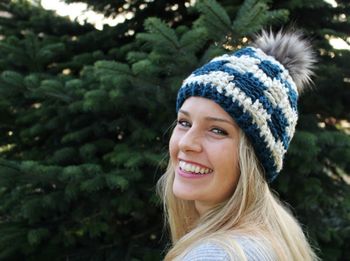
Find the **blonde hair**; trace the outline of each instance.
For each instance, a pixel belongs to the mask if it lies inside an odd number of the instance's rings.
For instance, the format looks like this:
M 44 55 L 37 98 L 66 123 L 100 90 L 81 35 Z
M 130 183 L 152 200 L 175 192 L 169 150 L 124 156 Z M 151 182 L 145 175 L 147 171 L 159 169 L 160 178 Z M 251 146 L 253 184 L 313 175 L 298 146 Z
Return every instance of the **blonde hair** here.
M 224 248 L 231 257 L 239 255 L 242 260 L 246 260 L 244 252 L 231 235 L 244 235 L 262 239 L 272 250 L 279 260 L 318 260 L 307 240 L 298 222 L 287 209 L 273 194 L 263 176 L 260 166 L 253 149 L 242 131 L 240 131 L 239 157 L 240 177 L 234 193 L 228 200 L 219 204 L 200 217 L 195 209 L 194 202 L 177 198 L 173 195 L 174 168 L 169 160 L 167 171 L 157 182 L 157 191 L 163 201 L 165 221 L 169 227 L 172 241 L 172 245 L 166 255 L 164 260 L 179 260 L 198 244 L 206 240 L 217 244 Z

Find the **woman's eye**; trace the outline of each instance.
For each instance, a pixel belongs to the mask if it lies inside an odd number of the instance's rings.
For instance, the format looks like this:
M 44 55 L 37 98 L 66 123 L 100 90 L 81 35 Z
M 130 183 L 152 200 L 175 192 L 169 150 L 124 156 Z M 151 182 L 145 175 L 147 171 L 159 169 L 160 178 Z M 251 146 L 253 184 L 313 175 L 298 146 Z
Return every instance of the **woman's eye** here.
M 185 128 L 191 127 L 191 125 L 188 121 L 184 120 L 177 120 L 177 124 L 183 127 L 187 127 Z
M 219 135 L 225 136 L 229 135 L 228 134 L 226 131 L 219 128 L 214 128 L 210 130 L 212 131 L 212 132 Z

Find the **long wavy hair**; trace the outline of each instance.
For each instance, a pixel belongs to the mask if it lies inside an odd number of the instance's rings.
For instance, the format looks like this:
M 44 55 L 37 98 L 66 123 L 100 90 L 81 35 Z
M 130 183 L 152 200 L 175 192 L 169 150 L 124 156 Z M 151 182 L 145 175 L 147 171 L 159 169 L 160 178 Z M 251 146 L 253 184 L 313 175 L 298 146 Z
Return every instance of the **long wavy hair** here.
M 242 131 L 240 131 L 240 140 L 238 149 L 239 159 L 240 177 L 236 189 L 230 198 L 214 207 L 202 216 L 198 215 L 193 201 L 183 200 L 173 195 L 173 186 L 175 171 L 170 160 L 166 171 L 157 183 L 157 192 L 163 201 L 165 222 L 168 226 L 172 242 L 165 257 L 165 261 L 172 260 L 180 260 L 192 249 L 198 244 L 206 240 L 217 244 L 224 248 L 231 257 L 239 255 L 242 260 L 247 260 L 243 250 L 235 241 L 234 236 L 240 235 L 256 237 L 262 240 L 279 260 L 319 260 L 310 246 L 298 222 L 289 211 L 277 198 L 271 191 L 263 175 L 262 170 L 251 145 Z

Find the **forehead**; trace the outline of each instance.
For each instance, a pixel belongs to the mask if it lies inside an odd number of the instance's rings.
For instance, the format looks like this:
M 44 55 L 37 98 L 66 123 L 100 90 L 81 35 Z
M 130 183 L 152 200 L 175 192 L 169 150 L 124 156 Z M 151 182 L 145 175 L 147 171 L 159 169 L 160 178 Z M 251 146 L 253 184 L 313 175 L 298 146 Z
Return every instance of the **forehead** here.
M 186 99 L 179 111 L 179 113 L 182 113 L 190 115 L 188 116 L 199 117 L 207 117 L 218 118 L 234 123 L 234 121 L 232 117 L 219 105 L 213 101 L 209 99 L 201 97 L 191 97 L 187 99 Z

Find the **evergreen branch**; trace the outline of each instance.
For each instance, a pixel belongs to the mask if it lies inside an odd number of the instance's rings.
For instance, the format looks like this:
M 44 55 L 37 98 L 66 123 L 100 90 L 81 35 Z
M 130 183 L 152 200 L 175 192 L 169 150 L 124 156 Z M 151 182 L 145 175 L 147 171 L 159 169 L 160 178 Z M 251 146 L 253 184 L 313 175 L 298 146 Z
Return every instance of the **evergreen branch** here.
M 97 70 L 97 72 L 102 74 L 104 75 L 109 74 L 114 75 L 117 73 L 132 76 L 134 76 L 128 65 L 126 64 L 121 63 L 117 62 L 102 60 L 95 62 L 94 66 Z
M 0 3 L 0 9 L 1 11 L 5 11 L 9 12 L 10 10 L 9 5 L 4 3 Z
M 12 52 L 17 52 L 18 55 L 22 55 L 25 53 L 21 50 L 20 52 L 19 49 L 20 48 L 17 48 L 12 45 L 6 44 L 8 43 L 0 42 L 0 48 L 3 48 L 5 52 L 9 53 Z
M 193 29 L 183 34 L 180 40 L 181 48 L 184 49 L 194 52 L 195 52 L 199 49 L 204 46 L 206 42 L 207 36 L 206 30 L 203 28 L 195 28 L 197 29 Z
M 28 55 L 31 59 L 33 61 L 37 60 L 35 59 L 37 55 L 39 47 L 39 44 L 37 39 L 33 34 L 29 34 L 27 35 L 26 36 L 26 41 L 24 42 L 25 46 L 25 50 L 27 51 Z M 37 64 L 36 62 L 35 64 Z
M 148 18 L 145 22 L 145 26 L 148 31 L 152 33 L 158 34 L 160 35 L 177 50 L 181 49 L 180 48 L 178 40 L 174 30 L 172 29 L 168 26 L 162 21 L 158 18 L 152 17 L 153 18 Z
M 9 129 L 14 127 L 14 125 L 4 124 L 0 124 L 0 128 L 5 129 Z
M 271 23 L 276 23 L 276 22 L 280 23 L 284 23 L 288 21 L 289 14 L 289 10 L 285 9 L 280 9 L 278 10 L 268 11 L 268 15 L 271 20 Z
M 144 231 L 138 234 L 132 236 L 132 239 L 139 239 L 145 236 L 146 236 L 152 232 L 157 231 L 158 231 L 161 226 L 159 225 L 155 225 L 157 226 L 151 227 L 151 228 Z
M 19 172 L 21 169 L 21 168 L 14 164 L 14 163 L 7 160 L 1 159 L 0 157 L 0 167 L 3 167 L 12 169 Z
M 256 0 L 246 0 L 239 10 L 236 18 L 233 23 L 233 27 L 238 34 L 240 35 L 244 33 L 250 33 L 255 31 L 260 28 L 262 24 L 266 19 L 267 15 L 266 14 L 268 9 L 267 5 L 263 2 Z M 246 29 L 249 28 L 248 30 Z
M 245 0 L 241 6 L 240 7 L 238 11 L 236 19 L 241 20 L 239 19 L 243 19 L 248 16 L 253 9 L 258 5 L 265 5 L 264 1 L 254 0 Z
M 221 30 L 227 32 L 228 32 L 232 31 L 230 18 L 229 17 L 224 8 L 223 8 L 214 0 L 203 0 L 205 1 L 198 2 L 197 8 L 204 14 L 204 17 L 207 23 L 209 23 L 220 30 L 223 27 L 227 30 Z M 215 24 L 215 20 L 220 22 L 221 26 L 217 26 L 217 24 Z
M 52 92 L 45 92 L 47 91 L 43 92 L 43 94 L 49 97 L 58 98 L 58 99 L 63 101 L 67 103 L 69 103 L 73 101 L 73 98 L 67 95 L 60 94 Z

